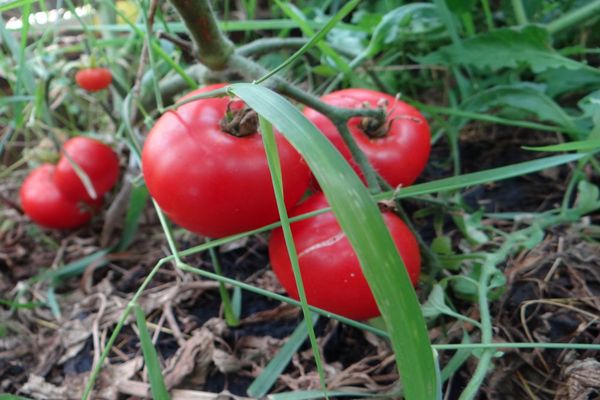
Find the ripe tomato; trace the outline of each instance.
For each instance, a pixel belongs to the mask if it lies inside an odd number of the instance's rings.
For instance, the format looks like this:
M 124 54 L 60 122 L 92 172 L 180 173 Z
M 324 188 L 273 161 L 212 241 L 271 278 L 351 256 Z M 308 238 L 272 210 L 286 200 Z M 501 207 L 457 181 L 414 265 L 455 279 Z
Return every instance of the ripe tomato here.
M 107 68 L 99 67 L 92 68 L 86 68 L 78 71 L 75 76 L 75 80 L 80 87 L 90 92 L 95 92 L 107 88 L 111 84 L 112 80 L 112 73 Z
M 310 305 L 356 320 L 372 318 L 380 314 L 355 253 L 332 212 L 328 212 L 306 219 L 292 223 L 291 227 L 306 295 Z M 418 244 L 411 232 L 397 215 L 389 211 L 383 213 L 384 221 L 403 260 L 413 284 L 417 282 L 420 271 L 420 256 Z M 298 299 L 298 293 L 282 230 L 278 227 L 272 233 L 269 243 L 269 256 L 272 267 L 282 285 L 291 297 Z M 290 216 L 296 216 L 327 207 L 328 203 L 323 193 L 317 193 L 291 210 Z
M 54 180 L 57 187 L 63 192 L 64 196 L 75 201 L 79 200 L 92 201 L 83 184 L 64 154 L 67 153 L 71 158 L 88 176 L 99 198 L 114 186 L 118 178 L 119 172 L 119 161 L 118 157 L 110 147 L 96 140 L 86 137 L 80 136 L 69 139 L 63 146 L 63 155 L 57 165 L 54 175 Z
M 389 184 L 395 187 L 399 185 L 406 186 L 412 184 L 423 170 L 428 160 L 430 152 L 430 131 L 428 123 L 420 112 L 413 107 L 394 98 L 387 94 L 366 89 L 347 89 L 327 94 L 320 99 L 324 102 L 338 107 L 353 108 L 361 108 L 366 105 L 374 108 L 384 102 L 387 112 L 387 124 L 382 128 L 385 135 L 381 137 L 370 137 L 363 127 L 363 118 L 357 117 L 348 120 L 348 126 L 351 134 L 374 168 Z M 359 167 L 352 160 L 351 154 L 333 123 L 327 117 L 312 109 L 308 108 L 304 110 L 305 116 L 315 124 L 340 152 L 362 179 Z
M 244 105 L 240 100 L 232 101 L 227 97 L 198 100 L 182 105 L 176 111 L 164 114 L 156 123 L 149 134 L 143 149 L 142 160 L 144 178 L 150 193 L 164 211 L 172 220 L 190 231 L 209 237 L 217 238 L 257 228 L 278 220 L 278 212 L 261 135 L 255 132 L 241 138 L 223 131 L 222 121 L 226 115 L 240 110 Z M 309 168 L 299 154 L 280 134 L 275 132 L 281 165 L 285 201 L 288 208 L 296 203 L 307 189 L 310 177 Z M 216 84 L 191 92 L 190 96 L 222 87 L 226 84 Z
M 56 185 L 53 178 L 56 168 L 53 164 L 45 164 L 33 170 L 25 180 L 20 190 L 20 197 L 22 206 L 24 211 L 32 220 L 40 225 L 50 228 L 63 229 L 68 229 L 77 227 L 84 224 L 90 220 L 92 215 L 91 210 L 93 206 L 85 205 L 81 203 L 67 198 Z M 100 201 L 95 201 L 94 206 L 100 205 Z

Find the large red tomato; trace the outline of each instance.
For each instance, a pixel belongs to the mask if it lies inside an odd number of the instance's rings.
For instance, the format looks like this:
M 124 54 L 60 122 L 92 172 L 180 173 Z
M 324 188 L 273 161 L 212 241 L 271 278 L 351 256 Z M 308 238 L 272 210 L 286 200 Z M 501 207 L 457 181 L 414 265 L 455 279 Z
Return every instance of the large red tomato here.
M 209 237 L 217 238 L 257 228 L 278 220 L 278 212 L 261 135 L 255 132 L 239 138 L 223 130 L 222 120 L 243 108 L 243 103 L 225 97 L 198 100 L 182 105 L 175 111 L 164 114 L 156 123 L 149 134 L 143 149 L 142 160 L 144 177 L 149 191 L 164 211 L 172 220 L 190 231 Z M 277 132 L 276 138 L 281 164 L 285 202 L 289 208 L 296 203 L 307 189 L 310 177 L 308 167 L 297 151 Z M 222 87 L 226 84 L 216 84 L 191 92 L 190 96 Z
M 79 136 L 68 140 L 63 147 L 63 155 L 57 165 L 54 175 L 54 180 L 57 186 L 63 193 L 68 198 L 72 200 L 83 200 L 89 202 L 92 200 L 80 179 L 64 154 L 67 153 L 71 158 L 88 176 L 99 198 L 114 186 L 118 178 L 119 172 L 119 161 L 118 157 L 110 147 L 96 140 L 87 137 Z
M 292 223 L 291 227 L 308 304 L 356 320 L 372 318 L 380 314 L 355 253 L 332 212 L 328 212 L 306 219 Z M 420 271 L 420 256 L 418 244 L 411 232 L 397 215 L 388 211 L 383 213 L 384 221 L 405 264 L 412 283 L 416 284 Z M 291 297 L 298 299 L 298 293 L 282 230 L 278 228 L 273 231 L 269 244 L 269 254 L 272 267 L 279 280 Z M 317 193 L 293 209 L 289 216 L 295 216 L 328 207 L 328 203 L 323 193 Z
M 75 76 L 76 81 L 79 86 L 84 89 L 90 92 L 94 92 L 99 91 L 108 87 L 112 81 L 112 73 L 107 68 L 99 67 L 95 67 L 93 68 L 86 68 L 78 71 Z
M 43 226 L 50 228 L 65 229 L 74 228 L 84 224 L 90 220 L 92 215 L 90 206 L 84 204 L 67 198 L 64 195 L 55 184 L 53 177 L 56 167 L 50 164 L 44 164 L 31 172 L 25 180 L 20 190 L 20 197 L 23 210 L 33 221 Z M 99 205 L 99 201 L 95 201 L 95 205 Z
M 422 114 L 413 107 L 396 99 L 388 94 L 366 89 L 347 89 L 327 94 L 320 99 L 324 102 L 338 107 L 351 108 L 361 108 L 367 106 L 374 108 L 383 104 L 387 111 L 387 123 L 376 132 L 384 135 L 380 137 L 371 137 L 365 126 L 365 120 L 359 116 L 348 120 L 348 127 L 357 144 L 364 153 L 376 171 L 391 185 L 395 187 L 399 185 L 406 186 L 412 184 L 423 170 L 428 160 L 430 152 L 430 131 L 428 123 Z M 308 108 L 304 110 L 305 116 L 315 124 L 350 163 L 354 170 L 362 176 L 358 167 L 352 160 L 351 154 L 335 126 L 327 117 L 312 109 Z

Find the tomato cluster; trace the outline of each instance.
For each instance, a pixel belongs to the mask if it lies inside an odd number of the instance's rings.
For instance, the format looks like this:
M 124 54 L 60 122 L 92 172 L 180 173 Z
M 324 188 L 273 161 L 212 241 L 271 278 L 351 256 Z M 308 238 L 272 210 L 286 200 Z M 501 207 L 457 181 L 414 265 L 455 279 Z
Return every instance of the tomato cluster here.
M 102 90 L 106 88 L 111 84 L 112 80 L 112 73 L 107 68 L 101 67 L 93 67 L 79 70 L 75 75 L 75 79 L 78 85 L 82 88 L 90 92 L 94 92 Z
M 276 221 L 278 213 L 262 139 L 256 125 L 256 117 L 240 100 L 223 97 L 188 101 L 162 116 L 150 131 L 142 152 L 143 173 L 149 192 L 168 216 L 184 228 L 204 236 L 216 238 L 252 230 Z M 367 319 L 380 314 L 354 252 L 333 214 L 329 212 L 291 224 L 308 301 L 312 305 L 355 319 Z M 426 120 L 416 109 L 386 94 L 364 89 L 348 89 L 326 95 L 320 99 L 331 105 L 348 108 L 379 107 L 385 111 L 385 121 L 375 121 L 358 117 L 348 120 L 350 132 L 377 172 L 391 185 L 411 185 L 425 167 L 430 151 L 430 132 Z M 285 202 L 292 217 L 328 206 L 323 193 L 315 194 L 299 205 L 292 208 L 307 190 L 311 178 L 309 169 L 298 153 L 277 131 L 275 135 L 280 158 Z M 417 241 L 398 216 L 388 210 L 382 216 L 403 259 L 413 284 L 417 281 L 420 269 L 420 256 Z M 292 297 L 299 298 L 281 229 L 274 229 L 269 244 L 270 261 L 276 274 L 284 287 Z M 352 160 L 351 154 L 333 123 L 317 111 L 306 109 L 304 113 L 323 133 L 342 154 L 361 177 L 361 172 Z M 220 88 L 226 84 L 216 84 L 194 91 L 183 99 Z
M 23 210 L 33 221 L 48 228 L 65 229 L 74 228 L 82 225 L 91 219 L 93 213 L 101 204 L 103 195 L 114 186 L 118 178 L 119 170 L 119 161 L 117 156 L 111 148 L 96 140 L 85 137 L 76 137 L 69 140 L 64 144 L 62 156 L 57 165 L 45 164 L 33 170 L 25 180 L 20 190 L 20 197 Z M 76 163 L 88 177 L 93 187 L 96 196 L 93 200 L 73 168 L 71 162 Z

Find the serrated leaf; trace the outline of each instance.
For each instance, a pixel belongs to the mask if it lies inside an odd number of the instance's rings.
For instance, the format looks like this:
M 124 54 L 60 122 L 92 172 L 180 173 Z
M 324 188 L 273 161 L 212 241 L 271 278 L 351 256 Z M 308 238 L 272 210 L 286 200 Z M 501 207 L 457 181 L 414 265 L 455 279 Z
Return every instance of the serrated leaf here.
M 546 93 L 551 97 L 559 96 L 564 93 L 570 93 L 578 91 L 590 91 L 590 89 L 596 89 L 600 88 L 600 75 L 594 71 L 586 70 L 574 70 L 562 68 L 553 68 L 545 71 L 537 76 L 537 80 L 543 82 L 546 86 Z
M 567 128 L 575 128 L 573 121 L 569 115 L 555 102 L 540 90 L 540 88 L 530 83 L 518 83 L 520 84 L 498 86 L 481 92 L 465 100 L 461 106 L 462 109 L 482 112 L 496 107 L 515 108 L 533 114 L 539 119 L 543 121 L 550 121 Z
M 427 64 L 456 65 L 466 65 L 486 70 L 496 71 L 503 68 L 518 68 L 527 65 L 533 72 L 538 73 L 551 68 L 565 68 L 573 70 L 582 70 L 593 71 L 590 67 L 577 61 L 564 57 L 552 48 L 548 32 L 541 27 L 529 25 L 523 28 L 505 28 L 482 34 L 462 41 L 461 45 L 455 44 L 446 46 L 420 59 L 421 63 Z

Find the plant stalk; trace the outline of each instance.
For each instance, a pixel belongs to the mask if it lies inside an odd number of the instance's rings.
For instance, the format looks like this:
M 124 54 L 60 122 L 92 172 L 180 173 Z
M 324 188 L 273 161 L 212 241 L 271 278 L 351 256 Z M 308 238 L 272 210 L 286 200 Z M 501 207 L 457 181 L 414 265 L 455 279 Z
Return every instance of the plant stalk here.
M 234 45 L 220 30 L 209 0 L 171 0 L 171 2 L 178 12 L 192 37 L 199 60 L 205 65 L 211 69 L 216 70 L 222 70 L 226 68 L 228 59 L 234 51 Z

